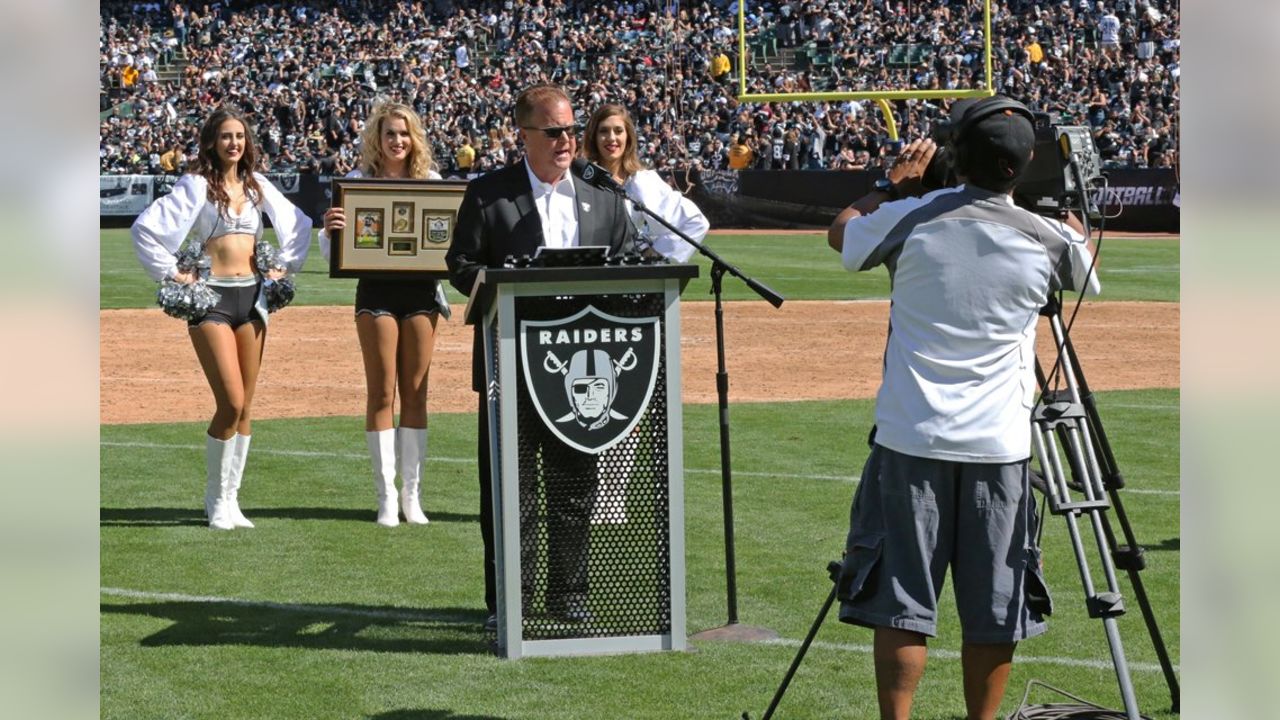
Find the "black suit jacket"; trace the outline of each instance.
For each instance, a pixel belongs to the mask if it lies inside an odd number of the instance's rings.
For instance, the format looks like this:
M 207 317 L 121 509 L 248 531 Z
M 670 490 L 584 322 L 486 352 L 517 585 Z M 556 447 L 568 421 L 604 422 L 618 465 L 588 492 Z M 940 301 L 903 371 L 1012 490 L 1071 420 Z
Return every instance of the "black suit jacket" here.
M 532 255 L 544 242 L 540 217 L 534 201 L 525 162 L 521 162 L 470 180 L 461 204 L 451 244 L 446 256 L 451 285 L 468 297 L 472 293 L 478 272 L 483 267 L 501 267 L 506 256 Z M 608 245 L 611 254 L 634 251 L 635 230 L 627 215 L 623 198 L 574 178 L 579 245 Z M 473 343 L 473 390 L 482 391 L 485 383 L 481 326 L 477 323 Z

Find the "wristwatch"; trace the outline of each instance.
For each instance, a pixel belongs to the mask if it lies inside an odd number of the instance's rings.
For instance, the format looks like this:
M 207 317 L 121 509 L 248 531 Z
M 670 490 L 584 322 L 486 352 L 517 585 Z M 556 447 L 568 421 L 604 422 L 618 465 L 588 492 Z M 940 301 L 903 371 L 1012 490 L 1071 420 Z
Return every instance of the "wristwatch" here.
M 899 193 L 895 184 L 887 177 L 883 177 L 874 182 L 873 189 L 886 194 L 891 201 L 899 199 Z

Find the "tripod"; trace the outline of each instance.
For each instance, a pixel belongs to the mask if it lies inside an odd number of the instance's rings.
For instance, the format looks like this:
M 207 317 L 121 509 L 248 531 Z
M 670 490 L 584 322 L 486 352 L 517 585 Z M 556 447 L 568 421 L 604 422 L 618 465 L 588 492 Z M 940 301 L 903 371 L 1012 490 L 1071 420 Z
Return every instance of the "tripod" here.
M 1142 547 L 1138 545 L 1117 491 L 1125 485 L 1074 349 L 1061 322 L 1059 302 L 1054 298 L 1040 312 L 1047 317 L 1058 352 L 1052 376 L 1046 376 L 1038 362 L 1036 372 L 1042 396 L 1032 415 L 1032 445 L 1042 476 L 1032 484 L 1046 497 L 1051 512 L 1065 518 L 1082 581 L 1089 616 L 1102 619 L 1128 720 L 1141 720 L 1116 620 L 1125 611 L 1115 569 L 1126 570 L 1171 692 L 1172 712 L 1180 712 L 1180 688 L 1139 573 L 1145 566 Z M 840 562 L 830 562 L 827 569 L 834 584 L 761 720 L 770 720 L 836 598 Z M 1097 544 L 1106 589 L 1096 590 L 1080 528 L 1079 516 L 1088 516 Z M 1114 508 L 1127 545 L 1119 546 L 1105 511 Z M 1066 384 L 1065 390 L 1050 388 L 1050 381 L 1060 376 Z M 1072 499 L 1073 490 L 1084 499 Z
M 1038 361 L 1036 370 L 1042 396 L 1033 413 L 1033 445 L 1044 480 L 1043 487 L 1036 483 L 1048 502 L 1050 512 L 1065 518 L 1085 590 L 1089 616 L 1103 620 L 1125 707 L 1131 718 L 1138 717 L 1132 687 L 1115 620 L 1125 609 L 1116 581 L 1116 569 L 1126 571 L 1170 691 L 1172 712 L 1180 711 L 1180 687 L 1139 572 L 1146 567 L 1143 549 L 1137 542 L 1118 490 L 1125 484 L 1077 356 L 1061 318 L 1060 304 L 1055 297 L 1040 312 L 1050 323 L 1058 358 L 1048 378 Z M 1106 591 L 1095 591 L 1077 521 L 1083 515 L 1089 518 L 1097 544 Z M 1113 508 L 1126 543 L 1120 546 L 1106 512 Z M 1066 384 L 1062 389 L 1049 387 L 1057 376 Z M 1068 480 L 1063 471 L 1062 460 L 1065 456 L 1072 479 Z M 1083 500 L 1072 500 L 1072 490 L 1083 496 Z

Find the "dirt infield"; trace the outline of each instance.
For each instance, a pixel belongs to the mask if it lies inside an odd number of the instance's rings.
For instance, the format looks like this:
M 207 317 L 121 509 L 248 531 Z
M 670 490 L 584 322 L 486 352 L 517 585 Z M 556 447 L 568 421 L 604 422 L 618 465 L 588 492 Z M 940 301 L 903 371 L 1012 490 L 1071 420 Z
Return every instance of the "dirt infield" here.
M 793 301 L 776 310 L 764 302 L 735 302 L 725 304 L 726 343 L 732 402 L 867 398 L 875 396 L 887 322 L 887 302 L 839 302 Z M 182 323 L 150 309 L 100 312 L 100 420 L 104 424 L 206 420 L 212 414 L 212 400 Z M 364 414 L 363 372 L 350 307 L 297 307 L 284 310 L 272 319 L 253 415 L 256 419 Z M 1071 335 L 1094 390 L 1179 387 L 1179 305 L 1170 303 L 1101 302 L 1084 304 Z M 472 411 L 476 402 L 470 387 L 471 328 L 461 324 L 462 306 L 454 307 L 454 320 L 441 323 L 431 375 L 429 409 L 433 412 Z M 716 362 L 712 303 L 684 303 L 682 360 L 685 402 L 714 404 Z M 1041 357 L 1053 357 L 1046 328 L 1041 324 Z

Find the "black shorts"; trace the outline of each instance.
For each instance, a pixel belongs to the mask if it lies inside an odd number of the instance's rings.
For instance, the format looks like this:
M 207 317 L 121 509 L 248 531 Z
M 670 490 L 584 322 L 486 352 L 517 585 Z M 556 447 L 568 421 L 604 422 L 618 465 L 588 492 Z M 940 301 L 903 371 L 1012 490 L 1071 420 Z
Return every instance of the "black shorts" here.
M 209 287 L 220 296 L 219 302 L 199 319 L 188 321 L 189 328 L 208 322 L 222 323 L 230 326 L 233 330 L 248 322 L 261 319 L 254 307 L 261 287 L 261 280 L 250 285 L 228 286 L 220 286 L 210 283 Z
M 402 319 L 418 314 L 437 313 L 441 311 L 437 297 L 438 280 L 401 280 L 361 279 L 357 286 L 355 305 L 355 314 L 387 315 Z

